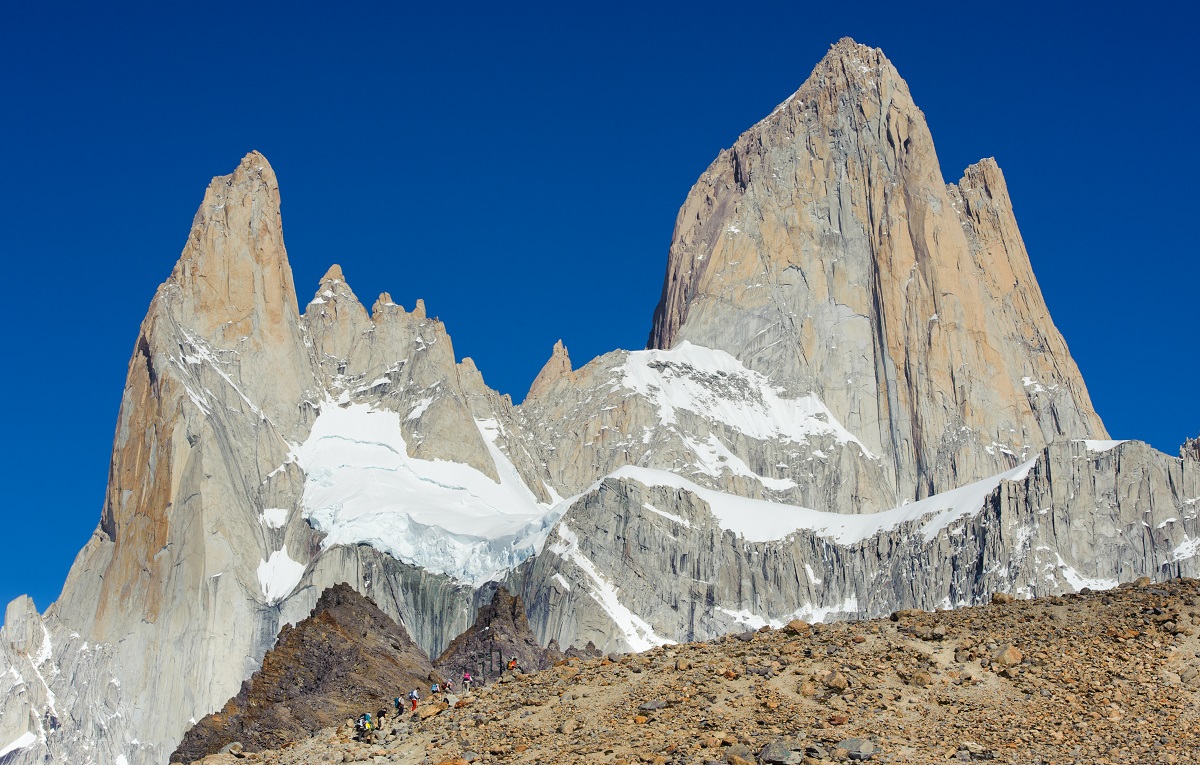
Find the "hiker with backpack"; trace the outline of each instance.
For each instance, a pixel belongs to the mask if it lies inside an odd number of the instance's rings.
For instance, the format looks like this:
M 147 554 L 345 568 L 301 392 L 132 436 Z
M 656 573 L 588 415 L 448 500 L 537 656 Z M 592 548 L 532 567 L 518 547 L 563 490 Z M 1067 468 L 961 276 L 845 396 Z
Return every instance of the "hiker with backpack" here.
M 419 698 L 418 690 L 414 689 L 409 693 L 408 697 L 411 703 L 411 711 L 415 713 L 417 709 Z
M 361 741 L 368 741 L 372 736 L 372 732 L 375 727 L 370 713 L 364 713 L 357 718 L 355 725 L 355 729 L 356 737 Z
M 463 687 L 465 693 L 469 693 L 471 689 L 472 679 L 471 673 L 465 670 L 462 677 Z

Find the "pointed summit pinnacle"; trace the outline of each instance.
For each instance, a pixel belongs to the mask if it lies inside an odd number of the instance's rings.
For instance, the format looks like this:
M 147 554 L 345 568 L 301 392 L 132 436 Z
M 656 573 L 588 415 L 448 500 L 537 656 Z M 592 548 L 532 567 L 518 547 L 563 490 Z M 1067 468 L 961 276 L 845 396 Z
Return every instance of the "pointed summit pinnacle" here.
M 346 282 L 342 271 L 340 265 L 336 264 L 332 264 L 321 279 L 321 283 L 332 282 Z
M 547 390 L 559 379 L 571 375 L 572 367 L 567 349 L 560 338 L 554 345 L 551 356 L 533 382 L 527 397 L 534 398 Z
M 191 232 L 168 283 L 177 289 L 177 309 L 182 320 L 208 340 L 227 348 L 243 337 L 279 339 L 293 328 L 298 312 L 291 271 L 284 246 L 280 209 L 280 189 L 274 172 L 264 156 L 254 150 L 246 155 L 230 175 L 214 177 L 194 218 Z

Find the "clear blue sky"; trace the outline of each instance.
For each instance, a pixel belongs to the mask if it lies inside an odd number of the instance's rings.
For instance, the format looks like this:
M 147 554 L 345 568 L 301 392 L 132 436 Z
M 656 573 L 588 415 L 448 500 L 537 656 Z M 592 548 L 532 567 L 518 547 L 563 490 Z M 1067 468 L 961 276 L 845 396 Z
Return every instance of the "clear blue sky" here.
M 719 151 L 796 89 L 833 42 L 845 35 L 885 49 L 927 115 L 947 180 L 981 157 L 995 156 L 1004 171 L 1041 287 L 1113 437 L 1143 439 L 1174 455 L 1185 437 L 1200 434 L 1197 343 L 1197 99 L 1194 10 L 1182 4 L 1088 5 L 1085 18 L 1054 10 L 1054 4 L 962 4 L 927 13 L 897 3 L 581 3 L 464 5 L 423 2 L 382 11 L 353 3 L 76 5 L 9 3 L 0 26 L 0 133 L 6 178 L 0 196 L 1 244 L 8 289 L 3 389 L 7 421 L 0 602 L 28 591 L 44 611 L 99 519 L 117 410 L 136 330 L 154 290 L 172 269 L 208 180 L 229 172 L 250 148 L 266 153 L 281 180 L 286 240 L 303 306 L 328 265 L 337 261 L 367 306 L 384 289 L 409 309 L 419 296 L 447 325 L 459 356 L 473 356 L 490 385 L 520 400 L 558 337 L 565 340 L 577 365 L 611 349 L 643 347 L 658 294 L 675 215 L 691 185 Z

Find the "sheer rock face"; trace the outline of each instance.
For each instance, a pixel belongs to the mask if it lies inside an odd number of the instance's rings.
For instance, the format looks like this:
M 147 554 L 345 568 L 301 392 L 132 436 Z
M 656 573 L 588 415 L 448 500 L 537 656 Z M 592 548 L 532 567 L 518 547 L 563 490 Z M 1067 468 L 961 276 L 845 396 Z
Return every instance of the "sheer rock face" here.
M 262 666 L 220 710 L 209 715 L 191 728 L 171 757 L 171 762 L 197 760 L 237 740 L 248 752 L 277 747 L 368 711 L 373 715 L 383 707 L 392 712 L 392 699 L 414 688 L 424 688 L 432 668 L 427 656 L 411 639 L 404 629 L 347 584 L 339 584 L 323 592 L 310 616 L 293 627 L 284 626 L 274 647 L 263 657 Z
M 945 185 L 928 128 L 905 83 L 881 52 L 845 39 L 834 46 L 800 90 L 718 156 L 691 191 L 677 219 L 663 290 L 648 345 L 669 349 L 684 341 L 723 350 L 793 391 L 816 393 L 849 430 L 892 465 L 896 500 L 917 498 L 1004 470 L 1059 437 L 1104 438 L 1104 430 L 1061 336 L 1054 328 L 1030 267 L 1000 170 L 991 159 L 969 168 L 959 185 Z
M 800 529 L 780 540 L 751 542 L 722 526 L 705 497 L 692 490 L 611 478 L 580 498 L 562 518 L 529 573 L 526 586 L 530 618 L 542 643 L 593 641 L 603 651 L 647 648 L 664 643 L 691 641 L 769 624 L 779 627 L 796 618 L 817 622 L 833 617 L 879 617 L 901 608 L 936 609 L 983 603 L 995 591 L 1030 597 L 1112 587 L 1147 574 L 1161 580 L 1200 573 L 1196 557 L 1200 527 L 1200 473 L 1195 463 L 1172 458 L 1138 442 L 1124 442 L 1099 452 L 1084 442 L 1060 442 L 1043 449 L 1026 473 L 1011 481 L 998 481 L 975 512 L 923 515 L 885 525 L 873 533 L 840 537 L 835 532 Z M 620 593 L 616 608 L 594 595 L 607 588 Z

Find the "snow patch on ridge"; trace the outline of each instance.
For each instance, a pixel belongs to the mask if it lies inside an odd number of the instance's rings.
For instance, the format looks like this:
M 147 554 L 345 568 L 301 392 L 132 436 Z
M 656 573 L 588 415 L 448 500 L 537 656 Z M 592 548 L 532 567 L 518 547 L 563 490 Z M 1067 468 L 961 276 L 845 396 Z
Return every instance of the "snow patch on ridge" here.
M 809 623 L 825 622 L 832 616 L 843 614 L 854 614 L 858 612 L 858 603 L 856 594 L 851 594 L 843 602 L 827 606 L 816 606 L 808 602 L 783 619 L 770 619 L 745 609 L 736 612 L 722 607 L 715 607 L 714 612 L 731 618 L 738 624 L 755 630 L 765 626 L 775 629 L 783 628 L 790 620 L 799 619 Z
M 1087 451 L 1094 453 L 1103 453 L 1109 451 L 1128 440 L 1106 440 L 1084 439 L 1082 441 L 1085 445 Z
M 14 751 L 27 748 L 37 742 L 38 736 L 31 732 L 27 731 L 16 739 L 0 749 L 0 757 L 3 757 Z
M 741 497 L 702 487 L 670 472 L 634 466 L 623 466 L 609 475 L 613 478 L 633 480 L 648 486 L 663 486 L 692 493 L 705 501 L 720 527 L 740 535 L 748 542 L 766 542 L 780 540 L 797 531 L 808 530 L 842 545 L 854 544 L 907 522 L 926 519 L 921 531 L 925 542 L 929 542 L 954 521 L 980 512 L 986 498 L 1001 482 L 1023 480 L 1038 459 L 1034 458 L 1011 470 L 947 492 L 881 512 L 855 515 L 824 512 L 804 507 Z
M 782 491 L 796 487 L 796 482 L 786 479 L 777 479 L 762 476 L 750 469 L 743 460 L 733 453 L 714 435 L 710 434 L 705 442 L 701 443 L 684 436 L 682 440 L 697 457 L 700 471 L 715 478 L 720 478 L 724 471 L 728 470 L 737 476 L 749 477 L 761 483 L 767 488 L 778 491 Z
M 500 483 L 472 467 L 456 462 L 410 458 L 401 429 L 401 415 L 362 404 L 339 403 L 326 399 L 307 439 L 298 449 L 299 463 L 306 475 L 302 504 L 305 518 L 324 535 L 323 548 L 364 543 L 413 565 L 476 585 L 495 579 L 541 549 L 552 525 L 562 513 L 565 502 L 552 506 L 540 503 L 496 444 L 501 426 L 494 420 L 476 421 L 496 468 Z
M 276 529 L 282 528 L 286 523 L 289 512 L 286 508 L 268 508 L 263 510 L 259 521 L 265 526 L 269 528 Z
M 578 549 L 578 538 L 565 522 L 558 525 L 557 532 L 559 539 L 548 548 L 550 552 L 565 560 L 573 563 L 586 575 L 593 585 L 587 592 L 621 631 L 624 638 L 633 650 L 640 652 L 650 648 L 676 642 L 656 634 L 652 626 L 621 603 L 618 596 L 619 590 L 599 572 L 593 562 Z
M 643 507 L 647 510 L 658 515 L 681 525 L 686 528 L 690 528 L 692 524 L 688 520 L 678 515 L 661 510 L 648 503 L 643 503 Z
M 806 604 L 792 614 L 789 619 L 798 619 L 811 623 L 824 622 L 832 616 L 840 614 L 852 614 L 857 613 L 858 609 L 857 595 L 851 594 L 842 603 L 830 606 L 816 606 L 812 604 Z
M 782 623 L 774 620 L 768 620 L 746 609 L 735 611 L 718 606 L 714 607 L 714 613 L 726 616 L 732 619 L 736 624 L 745 626 L 750 629 L 756 630 L 768 625 L 774 629 L 782 627 Z
M 1093 590 L 1103 590 L 1112 589 L 1118 586 L 1118 581 L 1114 579 L 1091 578 L 1082 576 L 1072 567 L 1066 564 L 1060 555 L 1056 553 L 1057 563 L 1057 568 L 1063 579 L 1077 592 L 1086 587 Z
M 785 440 L 803 444 L 813 436 L 831 437 L 841 444 L 854 443 L 869 457 L 874 457 L 859 440 L 838 422 L 827 407 L 813 394 L 798 398 L 784 398 L 765 376 L 747 368 L 726 352 L 694 345 L 685 341 L 672 349 L 631 352 L 616 370 L 619 374 L 618 386 L 638 393 L 658 407 L 660 421 L 667 425 L 676 423 L 676 410 L 685 410 L 726 425 L 756 440 Z
M 1172 551 L 1171 555 L 1166 562 L 1178 562 L 1193 558 L 1200 554 L 1200 538 L 1194 539 L 1186 539 Z

